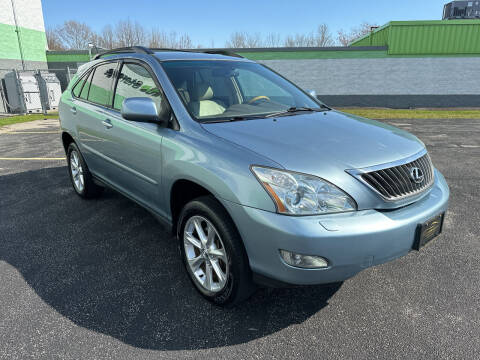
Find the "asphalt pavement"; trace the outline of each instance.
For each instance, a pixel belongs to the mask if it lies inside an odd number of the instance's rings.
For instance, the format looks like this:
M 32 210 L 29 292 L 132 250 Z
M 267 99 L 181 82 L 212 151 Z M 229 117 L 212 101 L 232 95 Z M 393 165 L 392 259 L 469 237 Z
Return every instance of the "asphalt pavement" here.
M 0 359 L 171 359 L 175 358 L 216 359 L 232 358 L 361 359 L 480 359 L 480 120 L 396 120 L 389 123 L 414 133 L 426 144 L 436 167 L 445 175 L 451 190 L 451 201 L 442 235 L 431 245 L 396 261 L 368 269 L 339 285 L 283 289 L 261 289 L 248 301 L 233 309 L 222 309 L 208 303 L 196 293 L 183 268 L 175 240 L 150 213 L 113 191 L 107 190 L 100 199 L 87 201 L 77 197 L 69 182 L 57 120 L 48 120 L 0 128 Z

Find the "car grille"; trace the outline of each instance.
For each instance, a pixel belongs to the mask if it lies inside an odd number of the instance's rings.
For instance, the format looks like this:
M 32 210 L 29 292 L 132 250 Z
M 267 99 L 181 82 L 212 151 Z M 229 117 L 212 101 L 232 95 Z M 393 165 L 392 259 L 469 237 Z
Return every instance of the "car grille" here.
M 362 173 L 360 178 L 378 193 L 386 200 L 393 201 L 409 197 L 420 193 L 431 187 L 434 181 L 434 175 L 432 161 L 427 153 L 417 159 L 408 163 L 378 170 Z M 419 181 L 420 174 L 423 174 L 423 181 Z

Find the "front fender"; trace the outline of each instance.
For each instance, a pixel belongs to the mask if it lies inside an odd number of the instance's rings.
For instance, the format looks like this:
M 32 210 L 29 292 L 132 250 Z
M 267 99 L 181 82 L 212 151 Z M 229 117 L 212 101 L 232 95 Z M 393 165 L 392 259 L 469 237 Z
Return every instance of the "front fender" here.
M 163 179 L 162 186 L 165 193 L 164 200 L 164 208 L 169 209 L 171 189 L 177 180 L 188 180 L 198 184 L 206 189 L 218 198 L 246 206 L 252 207 L 274 212 L 276 211 L 274 203 L 250 170 L 250 165 L 255 164 L 276 167 L 281 167 L 280 165 L 251 151 L 203 131 L 188 134 L 181 132 L 169 131 L 164 137 L 162 143 L 162 149 Z

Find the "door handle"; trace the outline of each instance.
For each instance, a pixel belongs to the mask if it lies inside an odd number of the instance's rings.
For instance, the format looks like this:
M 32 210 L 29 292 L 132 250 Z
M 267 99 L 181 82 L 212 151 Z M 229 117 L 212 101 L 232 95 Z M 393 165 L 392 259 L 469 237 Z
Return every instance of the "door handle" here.
M 108 129 L 112 128 L 113 126 L 113 125 L 109 119 L 107 119 L 103 121 L 102 120 L 102 124 Z
M 76 107 L 72 107 L 71 109 L 70 107 L 71 112 L 74 114 L 78 113 L 77 112 Z

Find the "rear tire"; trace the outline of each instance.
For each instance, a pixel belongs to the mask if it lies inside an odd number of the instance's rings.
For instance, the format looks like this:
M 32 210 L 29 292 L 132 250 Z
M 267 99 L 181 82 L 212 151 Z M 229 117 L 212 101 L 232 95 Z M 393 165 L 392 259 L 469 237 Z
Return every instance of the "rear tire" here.
M 67 160 L 70 179 L 75 192 L 82 198 L 94 198 L 100 196 L 104 189 L 104 188 L 95 184 L 92 176 L 76 144 L 73 142 L 69 144 L 67 151 Z
M 244 248 L 243 243 L 234 223 L 222 205 L 213 196 L 202 196 L 186 204 L 182 210 L 178 220 L 177 233 L 181 255 L 189 277 L 202 296 L 214 304 L 222 306 L 232 306 L 248 298 L 255 290 L 246 252 Z

